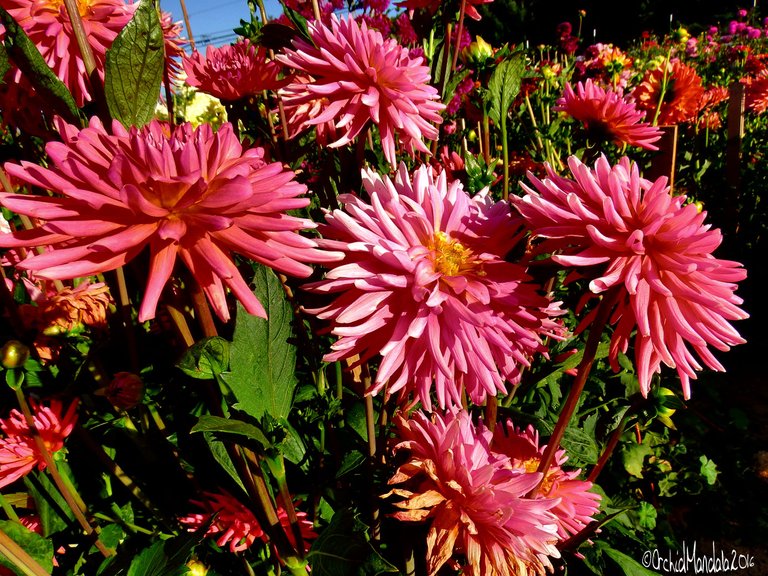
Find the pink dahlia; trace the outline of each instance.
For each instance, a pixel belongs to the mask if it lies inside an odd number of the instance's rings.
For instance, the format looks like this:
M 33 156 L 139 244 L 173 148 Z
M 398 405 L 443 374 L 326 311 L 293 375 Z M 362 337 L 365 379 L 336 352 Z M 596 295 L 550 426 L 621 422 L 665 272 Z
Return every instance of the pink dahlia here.
M 412 154 L 414 150 L 429 153 L 421 137 L 435 140 L 438 136 L 438 130 L 432 123 L 441 123 L 442 119 L 439 113 L 445 106 L 438 101 L 438 91 L 429 84 L 430 74 L 421 57 L 411 57 L 408 50 L 392 39 L 383 39 L 381 32 L 369 29 L 365 23 L 358 24 L 352 16 L 340 19 L 332 15 L 329 27 L 320 22 L 309 23 L 309 33 L 314 45 L 298 37 L 293 40 L 293 49 L 286 48 L 278 60 L 312 79 L 308 82 L 301 81 L 287 85 L 293 105 L 297 106 L 324 98 L 328 100 L 321 113 L 308 122 L 313 125 L 331 124 L 342 133 L 340 137 L 328 145 L 333 148 L 348 144 L 373 122 L 378 126 L 385 158 L 395 167 L 396 140 Z
M 431 13 L 436 12 L 442 5 L 447 4 L 442 0 L 400 0 L 396 5 L 407 10 L 424 9 Z M 474 6 L 491 3 L 494 0 L 466 0 L 465 9 L 466 16 L 479 21 L 482 17 Z
M 591 522 L 599 510 L 600 495 L 589 491 L 593 487 L 591 482 L 578 479 L 581 469 L 566 471 L 561 468 L 568 458 L 565 450 L 560 449 L 555 452 L 555 459 L 534 497 L 557 501 L 550 510 L 556 517 L 559 537 L 563 540 L 579 532 Z M 494 430 L 492 449 L 504 465 L 531 473 L 536 473 L 547 445 L 539 446 L 539 433 L 530 425 L 523 431 L 516 429 L 510 420 L 505 423 L 499 422 Z
M 201 513 L 193 513 L 181 518 L 180 522 L 186 525 L 190 531 L 196 530 L 209 521 L 212 515 L 217 514 L 205 535 L 217 537 L 216 542 L 221 547 L 228 545 L 231 552 L 240 552 L 251 547 L 258 538 L 267 543 L 268 538 L 253 513 L 233 496 L 226 491 L 217 492 L 203 492 L 205 500 L 191 502 L 205 511 Z M 309 548 L 308 542 L 317 537 L 311 521 L 307 520 L 306 513 L 297 510 L 297 515 L 302 536 L 307 549 Z M 282 508 L 278 508 L 278 517 L 289 541 L 295 546 L 294 537 L 286 511 Z
M 659 149 L 652 144 L 661 138 L 662 132 L 659 128 L 642 121 L 646 113 L 637 109 L 631 99 L 623 97 L 622 91 L 605 90 L 593 83 L 592 79 L 587 79 L 585 83 L 577 83 L 575 92 L 570 83 L 566 83 L 563 97 L 558 100 L 555 110 L 564 112 L 582 123 L 589 139 L 596 142 L 611 141 L 620 146 L 626 144 L 653 150 Z
M 267 60 L 265 48 L 256 46 L 247 39 L 243 39 L 234 44 L 218 48 L 208 45 L 205 57 L 196 51 L 190 56 L 184 56 L 182 64 L 187 75 L 187 84 L 224 101 L 235 101 L 248 96 L 260 94 L 263 90 L 275 90 L 285 83 L 277 77 L 281 71 L 277 63 Z
M 17 410 L 12 410 L 8 418 L 0 419 L 0 428 L 4 435 L 0 440 L 0 489 L 25 476 L 37 466 L 39 470 L 44 470 L 46 464 L 23 414 Z M 30 401 L 30 405 L 36 430 L 51 455 L 63 448 L 64 440 L 72 431 L 77 419 L 77 402 L 71 403 L 63 415 L 64 405 L 59 400 L 52 400 L 49 407 Z
M 460 404 L 463 389 L 475 404 L 506 390 L 504 381 L 519 382 L 521 366 L 528 366 L 532 354 L 546 352 L 540 335 L 552 335 L 559 327 L 548 315 L 559 313 L 519 266 L 503 259 L 516 243 L 514 232 L 520 225 L 505 202 L 494 203 L 485 191 L 471 198 L 458 180 L 447 184 L 445 171 L 435 177 L 428 165 L 418 168 L 411 179 L 402 163 L 394 181 L 370 171 L 363 171 L 363 182 L 370 199 L 370 204 L 351 194 L 338 197 L 345 209 L 327 214 L 321 246 L 344 253 L 345 257 L 330 270 L 324 280 L 309 286 L 316 292 L 340 294 L 332 304 L 315 311 L 320 318 L 330 320 L 332 331 L 339 339 L 325 358 L 329 362 L 360 355 L 360 363 L 380 353 L 382 358 L 371 394 L 375 394 L 387 385 L 387 393 L 400 392 L 402 398 L 410 393 L 430 410 L 432 381 L 440 407 Z
M 551 567 L 548 556 L 558 557 L 556 520 L 551 511 L 557 501 L 548 499 L 529 499 L 524 496 L 537 485 L 542 476 L 537 473 L 531 474 L 506 466 L 489 450 L 493 434 L 481 423 L 476 426 L 466 411 L 450 410 L 444 415 L 434 414 L 431 420 L 421 412 L 416 412 L 408 419 L 398 416 L 395 422 L 401 441 L 394 449 L 408 452 L 407 460 L 389 481 L 389 485 L 406 483 L 406 487 L 393 489 L 389 494 L 405 498 L 393 505 L 401 509 L 392 516 L 403 521 L 431 521 L 427 539 L 427 571 L 430 576 L 436 574 L 446 561 L 460 554 L 465 560 L 462 573 L 474 576 L 494 574 L 509 576 L 521 574 L 542 574 L 546 567 Z
M 634 342 L 635 358 L 641 391 L 647 396 L 652 375 L 660 371 L 661 363 L 677 369 L 686 399 L 691 395 L 689 381 L 702 368 L 690 349 L 711 369 L 724 370 L 708 346 L 724 351 L 744 341 L 728 321 L 749 317 L 738 307 L 743 301 L 735 295 L 736 283 L 747 276 L 739 263 L 715 258 L 712 253 L 721 242 L 721 233 L 704 224 L 705 212 L 699 213 L 695 205 L 686 203 L 686 196 L 671 196 L 665 176 L 652 182 L 640 177 L 638 166 L 625 157 L 614 167 L 602 156 L 592 170 L 573 156 L 567 161 L 574 179 L 558 176 L 548 165 L 547 178 L 541 180 L 529 174 L 530 186 L 523 184 L 526 196 L 512 199 L 534 236 L 546 239 L 539 250 L 557 254 L 551 258 L 560 264 L 585 268 L 591 292 L 599 294 L 616 287 L 620 296 L 610 322 L 617 324 L 612 337 L 610 355 L 614 369 L 618 370 L 617 357 L 619 350 L 626 352 L 632 331 L 638 327 Z
M 173 21 L 171 13 L 165 11 L 161 11 L 160 20 L 164 38 L 165 60 L 165 66 L 168 78 L 172 81 L 176 79 L 181 71 L 181 65 L 179 61 L 185 54 L 184 47 L 188 41 L 181 38 L 182 26 L 181 21 Z
M 92 99 L 91 89 L 85 67 L 64 2 L 60 0 L 2 0 L 1 4 L 14 18 L 37 47 L 46 62 L 70 90 L 78 106 Z M 138 4 L 126 4 L 124 0 L 79 0 L 77 4 L 96 63 L 96 69 L 100 79 L 104 80 L 104 66 L 106 53 L 117 35 L 130 20 Z
M 45 148 L 51 161 L 50 169 L 26 162 L 6 165 L 6 170 L 20 181 L 60 194 L 56 197 L 0 193 L 0 204 L 20 214 L 28 214 L 43 222 L 35 229 L 0 235 L 1 247 L 47 246 L 49 250 L 20 262 L 17 267 L 35 271 L 38 276 L 51 279 L 66 279 L 97 274 L 122 266 L 149 246 L 150 258 L 146 288 L 139 311 L 140 322 L 153 318 L 162 289 L 171 276 L 178 255 L 205 292 L 218 316 L 224 321 L 230 319 L 223 286 L 227 285 L 250 313 L 264 317 L 266 312 L 233 262 L 233 251 L 289 275 L 308 276 L 313 269 L 303 262 L 326 262 L 334 257 L 317 249 L 314 241 L 299 235 L 298 230 L 315 227 L 309 220 L 288 215 L 286 211 L 306 207 L 310 199 L 300 197 L 307 191 L 280 163 L 266 163 L 263 149 L 258 147 L 244 151 L 230 124 L 224 124 L 215 134 L 207 124 L 195 129 L 188 123 L 176 127 L 173 132 L 157 121 L 129 132 L 115 121 L 110 135 L 96 118 L 83 130 L 59 121 L 58 126 L 63 142 L 49 142 Z

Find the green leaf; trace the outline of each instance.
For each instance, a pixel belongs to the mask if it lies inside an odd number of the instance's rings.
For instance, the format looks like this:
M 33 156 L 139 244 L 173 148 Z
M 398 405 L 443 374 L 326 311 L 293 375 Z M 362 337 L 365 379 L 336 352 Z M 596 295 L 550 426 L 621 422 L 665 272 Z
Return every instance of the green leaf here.
M 282 285 L 272 270 L 263 266 L 258 266 L 255 271 L 254 282 L 256 286 L 255 293 L 266 310 L 267 320 L 248 314 L 239 304 L 233 341 L 230 351 L 230 371 L 221 375 L 237 399 L 236 407 L 258 420 L 265 414 L 270 414 L 275 420 L 285 419 L 289 414 L 297 381 L 295 374 L 296 348 L 289 340 L 292 336 L 292 309 L 285 297 Z
M 514 100 L 519 93 L 522 80 L 525 70 L 525 56 L 523 52 L 517 52 L 497 66 L 490 78 L 488 86 L 488 97 L 490 102 L 489 117 L 498 124 L 503 116 L 505 117 Z
M 637 512 L 639 527 L 645 530 L 654 530 L 657 522 L 657 511 L 654 506 L 647 502 L 641 502 Z
M 282 427 L 285 433 L 283 439 L 277 444 L 277 448 L 289 462 L 297 465 L 303 461 L 306 454 L 306 446 L 299 433 L 287 420 L 281 420 L 279 423 Z
M 307 556 L 311 566 L 313 576 L 350 576 L 369 575 L 373 576 L 386 573 L 398 573 L 397 569 L 386 561 L 372 548 L 366 536 L 367 526 L 360 521 L 352 510 L 344 509 L 335 513 L 329 526 L 323 530 L 313 544 Z
M 74 99 L 66 86 L 49 67 L 35 45 L 11 16 L 4 8 L 0 7 L 0 19 L 5 27 L 5 47 L 9 56 L 30 82 L 37 92 L 47 103 L 55 114 L 59 114 L 67 121 L 71 123 L 79 122 L 79 110 Z
M 338 479 L 362 465 L 366 461 L 366 457 L 360 450 L 353 450 L 346 453 L 343 457 L 335 477 Z
M 701 465 L 700 469 L 700 473 L 706 480 L 708 485 L 712 486 L 716 483 L 719 472 L 715 463 L 704 455 L 699 458 Z
M 44 537 L 65 529 L 69 521 L 74 521 L 74 514 L 68 506 L 64 498 L 46 474 L 40 473 L 26 476 L 24 482 L 35 502 L 35 508 L 40 519 Z
M 657 573 L 647 569 L 631 557 L 619 551 L 607 546 L 601 546 L 602 552 L 615 562 L 621 569 L 625 576 L 659 576 Z
M 43 568 L 49 572 L 53 569 L 53 546 L 51 541 L 33 532 L 18 522 L 7 520 L 0 520 L 0 529 L 33 558 Z M 14 574 L 18 574 L 24 576 L 24 572 L 20 571 L 13 563 L 4 556 L 0 554 L 0 566 L 6 567 L 12 570 Z
M 651 447 L 646 444 L 633 444 L 626 448 L 622 452 L 622 459 L 624 467 L 629 474 L 638 478 L 642 478 L 645 457 L 651 455 Z
M 181 576 L 188 573 L 187 561 L 193 549 L 203 538 L 208 526 L 206 525 L 204 530 L 198 530 L 193 533 L 185 533 L 165 541 L 158 541 L 142 551 L 133 560 L 127 572 L 127 576 Z
M 582 429 L 570 426 L 565 430 L 561 444 L 573 461 L 573 465 L 578 466 L 582 466 L 586 464 L 595 464 L 599 457 L 599 450 L 595 439 Z
M 270 446 L 270 442 L 259 428 L 254 425 L 238 420 L 209 415 L 204 415 L 199 418 L 197 423 L 192 427 L 191 432 L 214 432 L 239 435 L 255 441 L 262 445 L 265 449 Z
M 0 84 L 2 84 L 5 77 L 10 68 L 9 57 L 4 45 L 0 44 Z
M 229 367 L 229 351 L 230 343 L 226 339 L 216 336 L 201 340 L 192 345 L 185 353 L 177 365 L 184 373 L 194 378 L 209 380 L 226 371 Z
M 125 126 L 142 126 L 152 119 L 159 96 L 165 63 L 164 39 L 156 4 L 153 0 L 141 0 L 132 18 L 119 34 L 106 54 L 105 71 L 105 95 L 110 114 Z
M 213 433 L 205 431 L 203 435 L 214 458 L 222 468 L 235 482 L 242 489 L 245 494 L 247 494 L 245 487 L 230 456 L 224 443 L 214 437 Z

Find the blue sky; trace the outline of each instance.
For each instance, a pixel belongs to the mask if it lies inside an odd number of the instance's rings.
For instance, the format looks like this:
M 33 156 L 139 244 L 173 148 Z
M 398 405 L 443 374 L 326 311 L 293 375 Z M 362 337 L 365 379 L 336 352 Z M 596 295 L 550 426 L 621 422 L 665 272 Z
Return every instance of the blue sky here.
M 217 46 L 230 43 L 235 37 L 231 30 L 238 26 L 241 19 L 247 20 L 250 18 L 247 0 L 220 0 L 213 2 L 206 0 L 185 0 L 190 20 L 190 26 L 198 49 L 203 49 L 205 44 L 212 43 Z M 160 5 L 163 10 L 171 12 L 175 21 L 183 21 L 183 16 L 179 0 L 161 0 Z M 266 9 L 269 16 L 278 16 L 282 11 L 278 0 L 264 0 Z M 188 37 L 185 31 L 184 36 Z

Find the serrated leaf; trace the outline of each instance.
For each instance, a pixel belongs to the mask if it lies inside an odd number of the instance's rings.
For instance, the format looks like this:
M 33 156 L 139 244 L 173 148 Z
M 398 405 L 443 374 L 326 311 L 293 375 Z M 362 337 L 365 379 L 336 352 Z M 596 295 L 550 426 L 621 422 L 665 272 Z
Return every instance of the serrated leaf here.
M 641 502 L 638 511 L 637 509 L 638 523 L 641 528 L 647 530 L 654 530 L 656 526 L 657 516 L 658 512 L 654 506 L 647 502 Z
M 0 520 L 0 529 L 12 540 L 17 544 L 48 573 L 53 570 L 53 546 L 51 541 L 33 532 L 18 522 L 7 520 Z M 4 556 L 0 554 L 0 566 L 9 568 L 15 574 L 26 576 L 17 566 Z
M 303 461 L 306 454 L 306 446 L 298 432 L 286 419 L 279 422 L 285 433 L 284 437 L 277 447 L 283 456 L 290 462 L 297 465 Z
M 525 70 L 525 55 L 521 51 L 512 55 L 509 59 L 502 62 L 495 69 L 489 80 L 487 93 L 490 104 L 489 116 L 494 122 L 499 123 L 502 117 L 506 115 L 520 90 L 522 80 Z
M 712 486 L 716 483 L 719 472 L 715 463 L 704 455 L 699 458 L 701 464 L 700 469 L 700 473 L 706 480 L 708 485 Z
M 647 569 L 631 557 L 619 551 L 607 546 L 601 547 L 603 553 L 616 563 L 621 569 L 625 576 L 659 576 L 657 573 Z
M 249 423 L 238 420 L 209 415 L 205 415 L 200 417 L 197 423 L 192 427 L 191 432 L 208 432 L 212 433 L 216 432 L 221 433 L 239 435 L 259 443 L 266 449 L 270 446 L 270 442 L 259 428 Z
M 216 336 L 201 340 L 192 345 L 185 353 L 177 365 L 185 374 L 197 379 L 213 379 L 219 374 L 226 371 L 229 367 L 229 351 L 230 343 L 226 339 Z
M 230 350 L 230 371 L 221 375 L 237 399 L 236 407 L 258 420 L 267 413 L 277 420 L 288 418 L 297 382 L 295 374 L 296 358 L 296 347 L 291 343 L 293 311 L 287 301 L 281 283 L 272 270 L 263 266 L 257 266 L 254 274 L 255 293 L 266 310 L 267 320 L 248 314 L 239 304 L 233 340 Z
M 142 126 L 152 119 L 159 97 L 165 62 L 164 39 L 156 4 L 153 0 L 141 0 L 132 18 L 117 36 L 106 54 L 105 71 L 105 95 L 110 114 L 125 126 Z
M 4 42 L 8 55 L 22 72 L 53 112 L 61 116 L 70 123 L 77 123 L 79 118 L 79 110 L 72 95 L 66 86 L 49 67 L 35 45 L 11 16 L 4 8 L 0 7 L 0 18 L 5 28 L 5 35 Z
M 367 575 L 374 576 L 387 573 L 398 573 L 397 569 L 386 561 L 375 551 L 367 540 L 365 532 L 367 528 L 351 509 L 344 509 L 335 513 L 329 526 L 323 530 L 313 544 L 307 556 L 311 566 L 313 576 L 354 576 Z
M 638 478 L 642 478 L 645 457 L 651 454 L 651 447 L 646 444 L 633 444 L 622 451 L 622 459 L 625 470 L 630 474 Z
M 565 430 L 561 444 L 573 461 L 573 465 L 580 466 L 587 464 L 595 464 L 599 457 L 599 450 L 596 442 L 592 436 L 580 428 L 569 426 Z

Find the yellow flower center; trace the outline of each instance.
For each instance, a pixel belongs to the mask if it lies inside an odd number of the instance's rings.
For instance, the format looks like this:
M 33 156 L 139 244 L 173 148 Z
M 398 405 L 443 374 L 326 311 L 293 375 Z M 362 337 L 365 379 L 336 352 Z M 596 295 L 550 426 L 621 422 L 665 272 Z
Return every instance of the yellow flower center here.
M 437 231 L 433 237 L 434 265 L 436 271 L 446 276 L 456 276 L 473 270 L 479 263 L 474 257 L 472 251 L 456 240 L 451 238 L 442 231 Z
M 535 473 L 538 469 L 541 459 L 535 456 L 519 462 L 518 467 L 523 468 L 528 473 Z M 537 491 L 542 494 L 547 495 L 551 491 L 554 481 L 553 469 L 552 471 L 551 467 L 548 471 L 546 476 Z
M 78 11 L 81 17 L 84 18 L 89 14 L 91 8 L 91 4 L 92 0 L 76 0 Z M 64 4 L 64 0 L 48 0 L 47 5 L 51 11 L 58 12 L 62 10 L 66 10 Z

